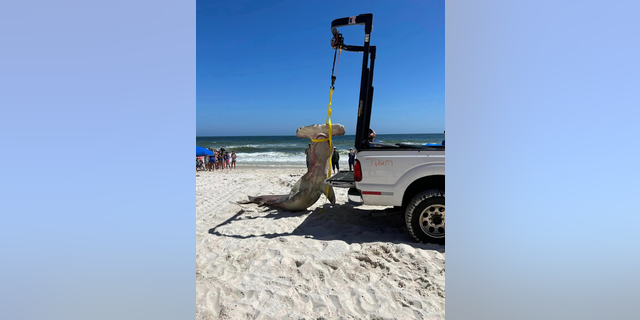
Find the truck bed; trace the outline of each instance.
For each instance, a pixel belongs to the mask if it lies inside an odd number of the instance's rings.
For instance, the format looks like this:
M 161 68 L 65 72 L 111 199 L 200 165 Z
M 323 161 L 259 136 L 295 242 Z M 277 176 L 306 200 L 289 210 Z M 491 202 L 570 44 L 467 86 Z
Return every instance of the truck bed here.
M 445 146 L 439 144 L 423 145 L 419 145 L 397 144 L 392 144 L 376 142 L 371 142 L 370 144 L 375 147 L 367 149 L 367 151 L 388 150 L 415 150 L 417 149 L 422 150 L 441 151 L 445 150 Z

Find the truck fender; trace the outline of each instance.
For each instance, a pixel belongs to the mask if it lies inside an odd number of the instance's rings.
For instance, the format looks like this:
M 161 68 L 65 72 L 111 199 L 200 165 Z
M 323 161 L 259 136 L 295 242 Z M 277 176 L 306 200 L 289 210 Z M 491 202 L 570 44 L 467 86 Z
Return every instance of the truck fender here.
M 411 169 L 406 172 L 398 179 L 394 193 L 402 198 L 407 188 L 415 181 L 421 178 L 428 176 L 433 176 L 437 175 L 444 176 L 445 174 L 445 163 L 428 163 L 419 165 Z

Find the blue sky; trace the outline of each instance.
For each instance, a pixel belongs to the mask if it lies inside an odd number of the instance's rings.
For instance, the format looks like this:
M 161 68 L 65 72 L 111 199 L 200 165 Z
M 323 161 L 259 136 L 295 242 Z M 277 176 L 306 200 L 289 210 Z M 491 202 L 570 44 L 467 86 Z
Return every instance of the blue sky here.
M 330 25 L 332 20 L 364 13 L 373 13 L 373 29 L 370 44 L 378 46 L 373 85 L 375 89 L 371 121 L 371 126 L 379 133 L 441 133 L 444 129 L 444 38 L 444 1 L 362 1 L 356 2 L 328 1 L 316 2 L 294 1 L 209 1 L 197 0 L 196 71 L 196 136 L 293 135 L 299 126 L 325 123 L 329 94 L 330 78 L 334 52 L 330 45 Z M 332 105 L 332 122 L 345 125 L 348 135 L 355 131 L 362 61 L 362 53 L 342 52 L 338 69 Z M 364 26 L 349 26 L 340 29 L 347 44 L 363 45 Z

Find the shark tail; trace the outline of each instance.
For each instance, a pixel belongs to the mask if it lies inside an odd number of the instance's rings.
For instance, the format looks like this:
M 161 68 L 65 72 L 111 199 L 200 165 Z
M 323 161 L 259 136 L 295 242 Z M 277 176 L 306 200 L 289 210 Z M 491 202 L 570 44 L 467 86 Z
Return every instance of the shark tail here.
M 258 196 L 254 197 L 250 196 L 248 201 L 237 202 L 241 204 L 254 203 L 269 205 L 273 205 L 278 204 L 282 202 L 288 198 L 288 195 L 261 195 L 263 196 Z

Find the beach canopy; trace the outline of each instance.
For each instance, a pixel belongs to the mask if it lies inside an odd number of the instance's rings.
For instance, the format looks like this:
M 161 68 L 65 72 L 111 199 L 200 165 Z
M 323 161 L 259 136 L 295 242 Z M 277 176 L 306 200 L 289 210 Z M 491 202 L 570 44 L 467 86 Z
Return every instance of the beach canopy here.
M 211 156 L 213 155 L 213 152 L 207 149 L 202 147 L 196 146 L 196 157 L 208 155 Z

